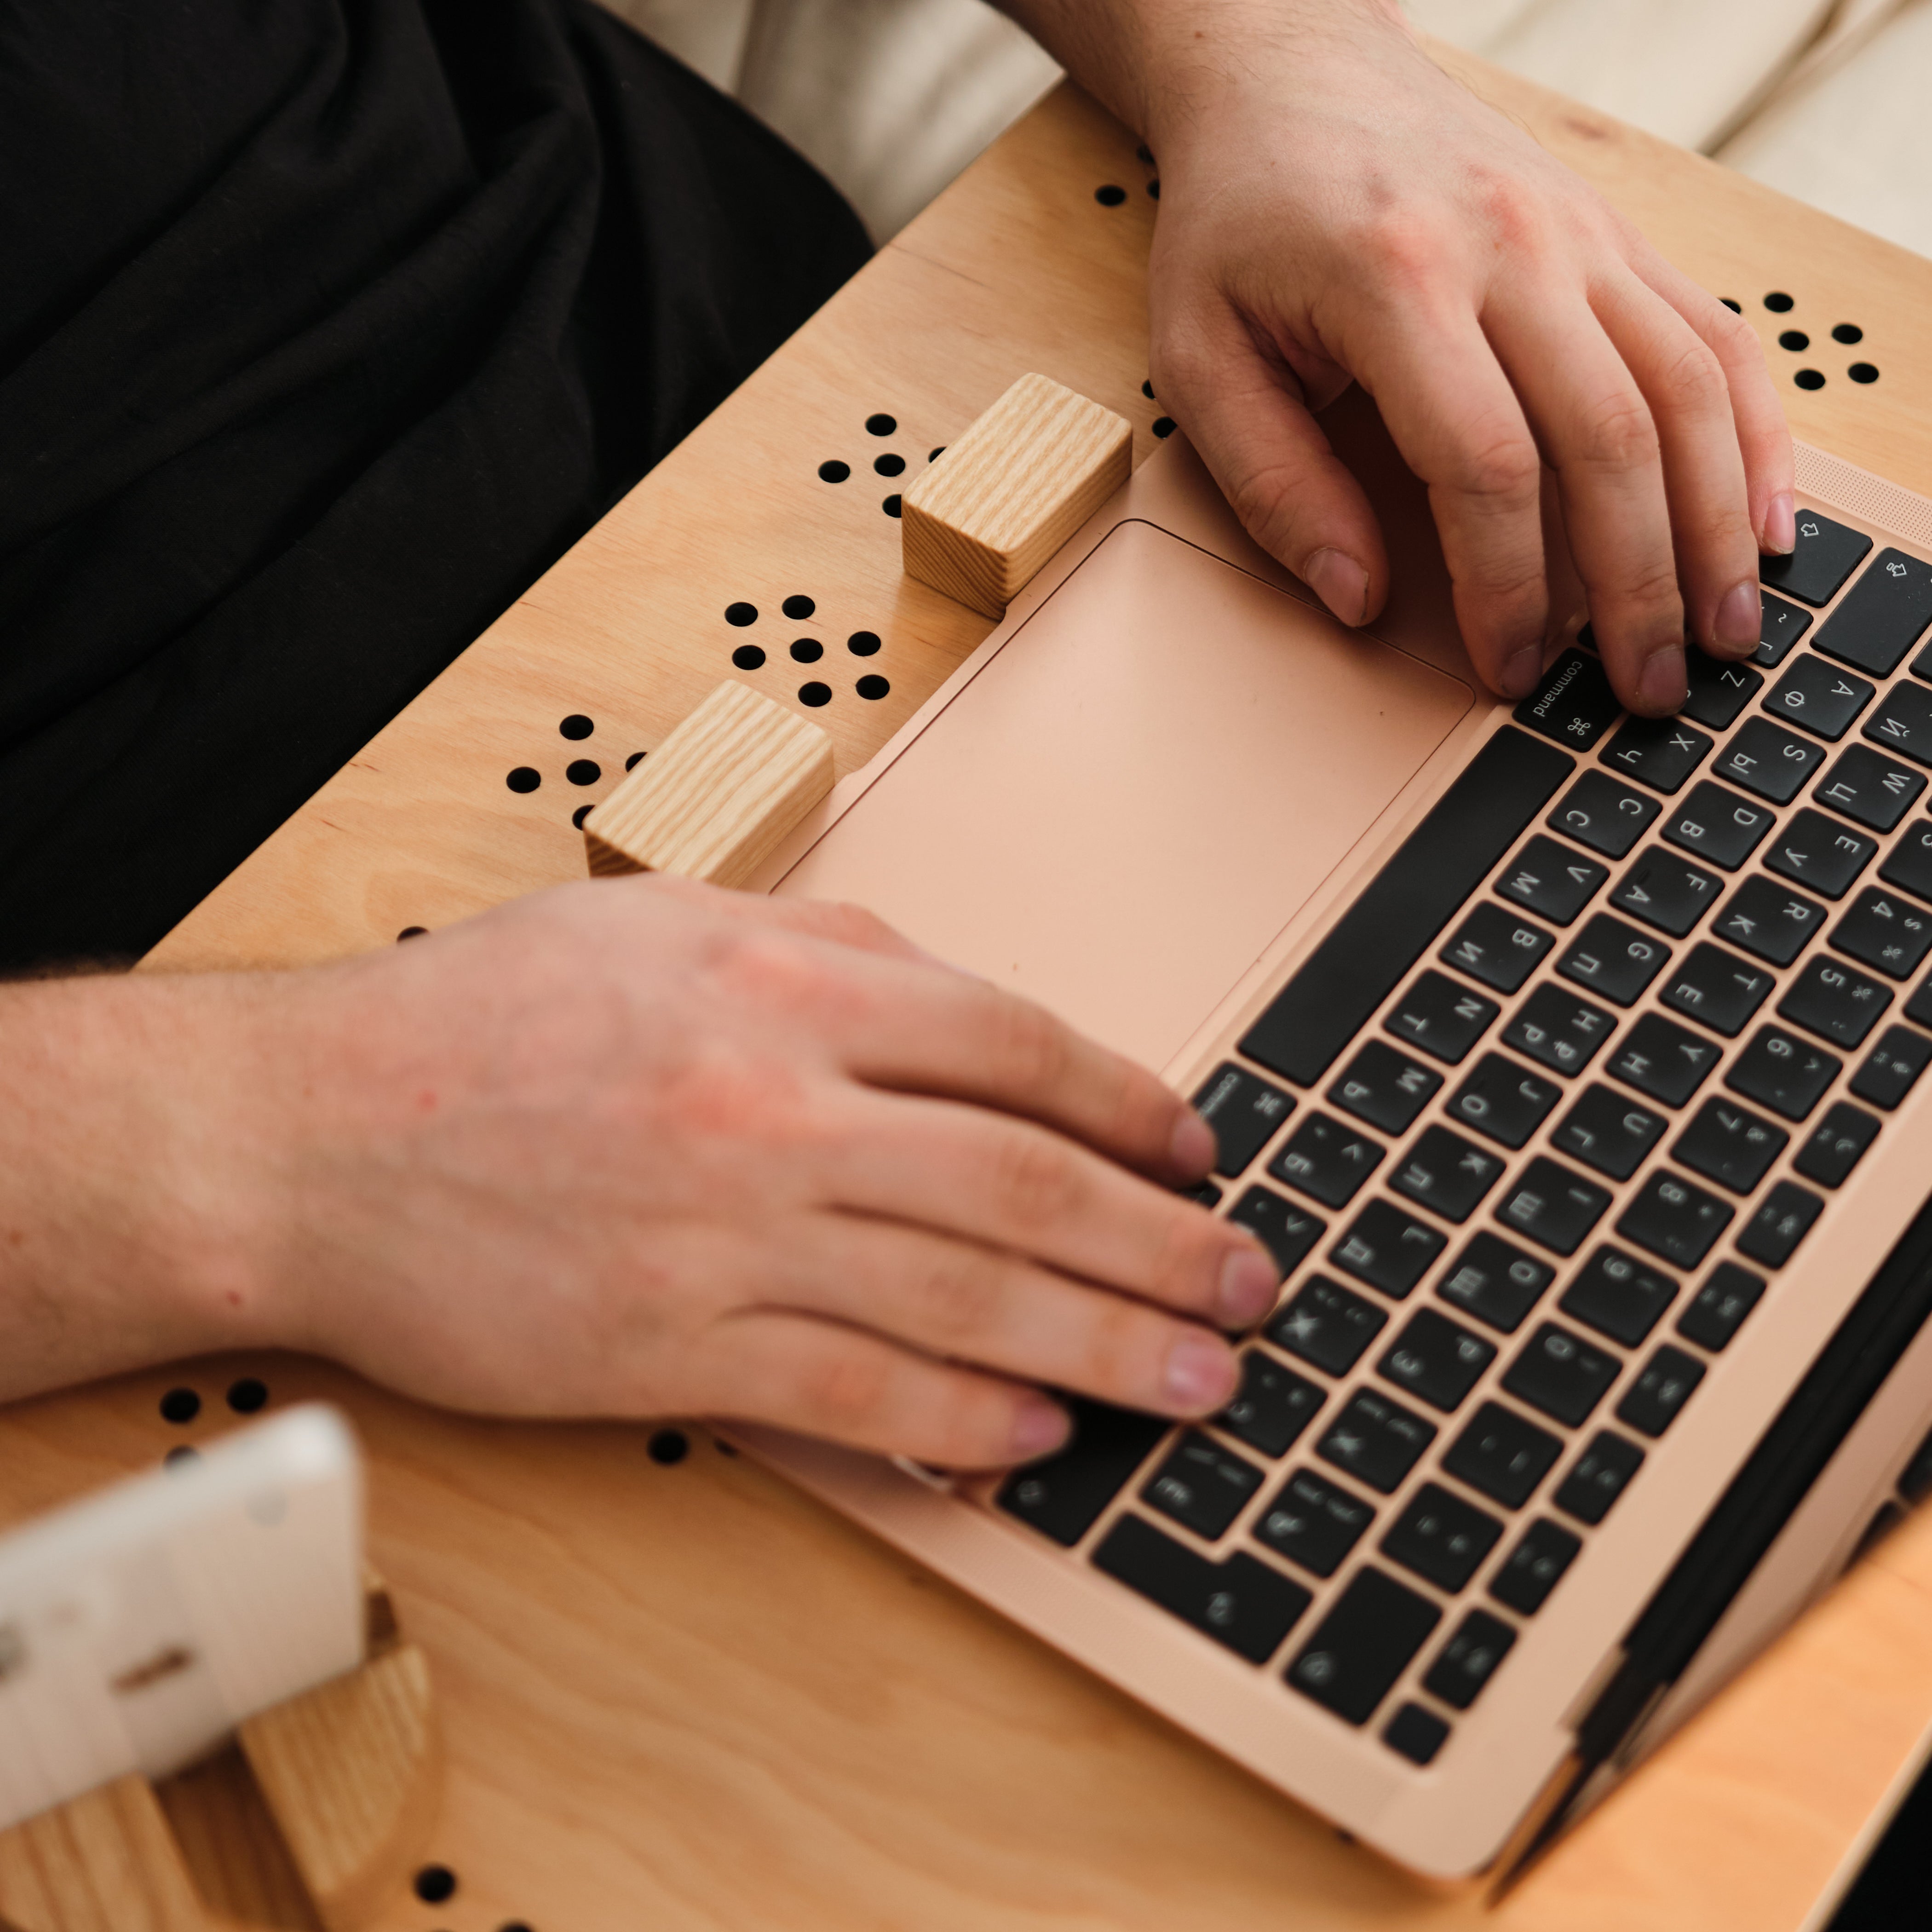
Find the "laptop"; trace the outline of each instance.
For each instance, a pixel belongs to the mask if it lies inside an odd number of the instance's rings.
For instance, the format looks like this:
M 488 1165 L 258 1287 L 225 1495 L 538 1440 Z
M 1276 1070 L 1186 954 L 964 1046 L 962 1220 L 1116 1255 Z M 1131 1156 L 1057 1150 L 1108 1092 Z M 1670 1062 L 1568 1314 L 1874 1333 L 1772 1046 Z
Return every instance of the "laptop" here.
M 1352 633 L 1247 538 L 1183 437 L 1168 441 L 1029 586 L 998 628 L 866 767 L 845 778 L 753 882 L 776 892 L 859 902 L 934 952 L 1043 1004 L 1191 1095 L 1217 1132 L 1218 1170 L 1200 1198 L 1256 1232 L 1282 1270 L 1277 1308 L 1246 1337 L 1238 1399 L 1200 1427 L 1072 1400 L 1074 1438 L 1053 1458 L 1000 1478 L 959 1478 L 752 1429 L 739 1439 L 802 1486 L 1394 1860 L 1442 1878 L 1506 1873 L 1593 1803 L 1828 1584 L 1925 1482 L 1932 1411 L 1932 502 L 1802 447 L 1796 550 L 1764 565 L 1762 645 L 1748 664 L 1695 659 L 1683 712 L 1660 723 L 1622 716 L 1576 609 L 1540 689 L 1514 706 L 1486 693 L 1463 653 L 1426 500 L 1359 394 L 1324 418 L 1382 516 L 1396 568 L 1385 615 Z

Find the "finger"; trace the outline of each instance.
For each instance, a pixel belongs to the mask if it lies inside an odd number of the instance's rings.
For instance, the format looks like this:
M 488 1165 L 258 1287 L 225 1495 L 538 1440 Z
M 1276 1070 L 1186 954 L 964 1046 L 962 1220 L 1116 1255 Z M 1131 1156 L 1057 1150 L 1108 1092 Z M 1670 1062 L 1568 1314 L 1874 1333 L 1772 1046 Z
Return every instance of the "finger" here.
M 1796 542 L 1794 458 L 1789 426 L 1756 335 L 1740 316 L 1699 286 L 1647 245 L 1634 256 L 1636 271 L 1685 320 L 1716 354 L 1726 375 L 1734 422 L 1745 472 L 1750 524 L 1762 554 L 1789 555 Z
M 876 1336 L 802 1314 L 760 1310 L 719 1324 L 695 1352 L 690 1364 L 693 1409 L 710 1416 L 772 1424 L 884 1454 L 904 1456 L 944 1468 L 995 1468 L 1030 1460 L 1061 1447 L 1071 1429 L 1066 1412 L 1037 1389 L 968 1369 L 937 1362 Z
M 1386 550 L 1378 522 L 1357 479 L 1336 456 L 1306 405 L 1300 384 L 1282 357 L 1265 354 L 1234 310 L 1219 304 L 1157 331 L 1153 361 L 1159 392 L 1255 540 L 1308 585 L 1341 622 L 1357 627 L 1380 612 L 1387 598 L 1389 574 Z
M 1537 685 L 1550 616 L 1542 526 L 1542 463 L 1520 404 L 1473 314 L 1453 307 L 1412 305 L 1374 317 L 1363 334 L 1358 373 L 1373 392 L 1390 432 L 1408 466 L 1425 483 L 1452 580 L 1458 624 L 1476 670 L 1502 696 L 1520 699 Z
M 925 950 L 866 908 L 851 904 L 782 898 L 728 889 L 673 875 L 651 874 L 598 883 L 681 901 L 742 925 L 784 931 L 889 957 L 945 966 L 947 963 Z
M 995 1246 L 1078 1278 L 1238 1329 L 1252 1324 L 1274 1303 L 1280 1276 L 1273 1260 L 1247 1230 L 1138 1178 L 1075 1142 L 1032 1123 L 946 1101 L 848 1090 L 821 1115 L 823 1166 L 814 1178 L 827 1204 Z
M 1570 552 L 1588 592 L 1592 626 L 1614 687 L 1632 710 L 1664 716 L 1685 697 L 1684 626 L 1658 429 L 1642 392 L 1595 315 L 1580 297 L 1552 298 L 1546 290 L 1531 289 L 1498 299 L 1485 314 L 1485 326 L 1559 483 Z
M 1617 275 L 1594 292 L 1592 306 L 1610 341 L 1648 403 L 1658 440 L 1678 578 L 1691 638 L 1712 654 L 1734 659 L 1749 656 L 1758 646 L 1761 629 L 1757 540 L 1752 526 L 1744 465 L 1726 373 L 1714 351 L 1675 309 L 1636 277 Z
M 824 1214 L 808 1217 L 793 1230 L 785 1248 L 784 1277 L 766 1285 L 764 1300 L 868 1328 L 932 1354 L 1090 1395 L 1120 1406 L 1178 1416 L 1215 1413 L 1232 1398 L 1240 1376 L 1235 1353 L 1220 1336 L 1197 1323 L 1180 1321 L 1142 1303 L 1104 1292 L 981 1244 L 863 1216 Z

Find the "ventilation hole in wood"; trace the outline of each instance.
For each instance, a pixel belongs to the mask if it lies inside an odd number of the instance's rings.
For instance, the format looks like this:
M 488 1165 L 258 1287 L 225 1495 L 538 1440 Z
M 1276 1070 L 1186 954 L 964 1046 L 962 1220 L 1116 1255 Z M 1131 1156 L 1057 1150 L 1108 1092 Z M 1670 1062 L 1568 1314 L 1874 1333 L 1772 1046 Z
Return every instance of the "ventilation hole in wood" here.
M 868 674 L 858 680 L 855 688 L 861 698 L 874 700 L 882 699 L 889 694 L 890 688 L 889 681 L 882 675 Z
M 1880 371 L 1875 365 L 1863 362 L 1849 365 L 1846 373 L 1851 380 L 1862 384 L 1869 384 L 1876 382 L 1879 378 Z
M 808 638 L 802 638 L 794 641 L 790 648 L 790 655 L 794 661 L 802 663 L 818 662 L 824 656 L 824 646 L 819 640 Z
M 534 767 L 519 766 L 508 773 L 506 781 L 508 788 L 515 793 L 524 794 L 532 793 L 539 788 L 542 782 L 541 775 Z
M 1136 148 L 1136 157 L 1144 165 L 1150 166 L 1154 165 L 1154 157 L 1147 145 L 1143 143 Z
M 896 477 L 903 473 L 906 466 L 904 458 L 896 454 L 886 453 L 875 459 L 873 466 L 878 474 L 888 477 Z
M 1763 298 L 1763 306 L 1772 312 L 1781 314 L 1789 312 L 1795 305 L 1793 298 L 1786 292 L 1774 291 L 1766 295 Z
M 426 1903 L 442 1904 L 453 1897 L 458 1888 L 458 1877 L 450 1868 L 440 1864 L 429 1864 L 419 1868 L 414 1877 L 413 1890 L 418 1898 Z
M 1161 187 L 1160 180 L 1156 178 L 1148 183 L 1147 193 L 1150 197 L 1157 202 L 1160 197 Z
M 574 829 L 581 830 L 590 813 L 594 808 L 594 804 L 586 803 L 575 808 L 572 815 L 572 823 Z
M 759 614 L 756 606 L 748 602 L 736 602 L 728 606 L 724 614 L 726 621 L 734 627 L 742 628 L 749 626 L 757 622 Z
M 797 694 L 800 702 L 808 707 L 819 708 L 830 703 L 832 696 L 832 688 L 824 682 L 814 681 L 808 682 L 800 687 Z
M 602 776 L 601 766 L 594 760 L 580 759 L 572 762 L 566 769 L 566 775 L 569 782 L 576 786 L 583 787 L 597 783 Z
M 226 1399 L 230 1409 L 238 1414 L 250 1414 L 259 1412 L 268 1402 L 268 1390 L 266 1384 L 258 1378 L 243 1377 L 232 1383 L 226 1392 Z
M 1116 207 L 1124 203 L 1127 199 L 1126 190 L 1118 184 L 1108 184 L 1096 189 L 1094 198 L 1101 206 L 1109 208 Z
M 429 928 L 419 926 L 412 926 L 403 929 L 397 934 L 397 944 L 428 935 Z
M 786 598 L 782 607 L 783 613 L 790 620 L 800 621 L 809 618 L 814 614 L 816 608 L 815 602 L 809 597 L 801 593 Z
M 946 446 L 941 446 L 934 448 L 929 452 L 928 459 L 928 464 L 934 462 L 944 454 Z
M 648 1440 L 647 1451 L 652 1461 L 665 1466 L 674 1466 L 684 1460 L 689 1450 L 688 1438 L 680 1430 L 664 1429 L 654 1432 Z
M 825 461 L 819 466 L 818 473 L 821 480 L 830 484 L 839 484 L 848 479 L 851 473 L 849 464 L 842 460 L 835 459 Z
M 896 493 L 884 499 L 881 506 L 885 514 L 895 519 L 899 518 L 903 512 L 901 494 Z
M 1805 368 L 1796 372 L 1793 380 L 1798 386 L 1807 391 L 1816 391 L 1825 386 L 1826 378 L 1822 373 L 1814 369 Z
M 176 1445 L 166 1452 L 163 1460 L 164 1466 L 177 1466 L 193 1462 L 199 1460 L 200 1452 L 193 1446 L 184 1444 Z
M 592 736 L 595 728 L 593 722 L 589 716 L 581 714 L 573 714 L 562 719 L 559 727 L 560 735 L 568 740 L 580 741 Z
M 892 435 L 898 428 L 898 419 L 889 414 L 878 412 L 867 418 L 865 426 L 868 432 L 875 436 L 884 437 Z
M 1810 346 L 1810 338 L 1802 331 L 1792 329 L 1782 332 L 1778 338 L 1779 346 L 1787 350 L 1795 352 L 1803 351 Z
M 1172 434 L 1176 426 L 1173 418 L 1163 416 L 1156 419 L 1151 426 L 1152 432 L 1157 438 L 1165 439 Z
M 194 1420 L 201 1412 L 202 1402 L 199 1394 L 191 1388 L 177 1387 L 167 1390 L 160 1400 L 159 1409 L 163 1419 L 172 1424 L 184 1425 Z
M 869 631 L 862 630 L 851 634 L 848 640 L 848 650 L 854 656 L 868 657 L 878 654 L 882 646 L 882 640 L 878 634 Z
M 1144 380 L 1142 387 L 1142 393 L 1145 398 L 1150 400 L 1155 400 L 1155 392 L 1150 380 Z
M 761 647 L 751 644 L 736 647 L 732 652 L 731 661 L 735 667 L 743 670 L 754 670 L 762 667 L 766 662 L 766 654 Z
M 634 769 L 643 759 L 646 754 L 640 750 L 628 755 L 625 762 L 625 770 L 628 772 Z
M 1862 340 L 1864 332 L 1859 326 L 1847 322 L 1835 325 L 1832 332 L 1832 338 L 1838 343 L 1848 346 L 1856 344 Z

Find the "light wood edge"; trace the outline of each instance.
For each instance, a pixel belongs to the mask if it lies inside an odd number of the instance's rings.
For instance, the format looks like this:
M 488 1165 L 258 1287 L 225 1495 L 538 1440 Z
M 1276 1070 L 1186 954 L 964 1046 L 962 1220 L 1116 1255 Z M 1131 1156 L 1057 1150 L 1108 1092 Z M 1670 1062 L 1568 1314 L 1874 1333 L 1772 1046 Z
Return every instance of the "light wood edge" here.
M 830 789 L 834 778 L 833 747 L 828 734 L 746 686 L 729 679 L 720 683 L 585 820 L 583 828 L 589 869 L 596 877 L 645 871 L 668 872 L 731 886 L 748 879 L 773 848 Z
M 1031 373 L 1019 379 L 904 493 L 902 500 L 902 553 L 906 574 L 996 619 L 1073 532 L 1128 480 L 1132 465 L 1132 427 L 1117 413 L 1042 375 Z
M 154 1790 L 145 1778 L 130 1775 L 97 1789 L 0 1834 L 0 1926 L 7 1932 L 210 1932 L 200 1903 Z

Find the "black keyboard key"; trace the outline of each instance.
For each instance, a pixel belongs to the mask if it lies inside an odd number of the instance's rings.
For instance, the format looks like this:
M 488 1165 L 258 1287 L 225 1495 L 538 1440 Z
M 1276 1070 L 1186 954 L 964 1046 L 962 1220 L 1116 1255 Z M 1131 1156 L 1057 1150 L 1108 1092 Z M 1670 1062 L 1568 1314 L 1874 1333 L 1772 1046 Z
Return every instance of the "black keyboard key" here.
M 1735 1210 L 1720 1199 L 1666 1170 L 1658 1170 L 1648 1178 L 1616 1223 L 1618 1233 L 1672 1265 L 1688 1270 L 1699 1264 L 1734 1216 Z
M 1748 856 L 1773 826 L 1775 815 L 1768 808 L 1706 780 L 1698 784 L 1668 815 L 1662 835 L 1667 841 L 1726 870 L 1735 870 Z
M 1625 1036 L 1622 1048 L 1609 1061 L 1607 1070 L 1614 1076 L 1669 1107 L 1679 1107 L 1688 1100 L 1716 1063 L 1720 1052 L 1712 1042 L 1658 1014 L 1642 1015 Z
M 1498 1330 L 1509 1334 L 1518 1327 L 1555 1278 L 1555 1268 L 1493 1234 L 1484 1232 L 1473 1237 L 1436 1288 L 1438 1294 Z
M 1495 889 L 1501 894 L 1559 925 L 1569 925 L 1609 877 L 1604 866 L 1540 833 L 1527 842 L 1495 880 Z
M 1453 1708 L 1463 1711 L 1470 1707 L 1504 1660 L 1516 1638 L 1512 1627 L 1485 1612 L 1475 1610 L 1467 1615 L 1424 1676 L 1423 1689 Z
M 1842 1061 L 1776 1028 L 1768 1027 L 1761 1029 L 1726 1072 L 1725 1084 L 1733 1090 L 1769 1107 L 1790 1120 L 1803 1120 L 1842 1068 Z
M 1896 549 L 1887 548 L 1866 569 L 1840 605 L 1823 623 L 1815 640 L 1816 648 L 1878 676 L 1890 676 L 1932 620 L 1932 568 Z
M 1332 1576 L 1370 1525 L 1376 1514 L 1370 1505 L 1310 1470 L 1295 1472 L 1262 1511 L 1254 1527 L 1257 1539 L 1316 1576 Z
M 1443 1250 L 1447 1241 L 1442 1234 L 1384 1200 L 1370 1202 L 1329 1253 L 1335 1264 L 1393 1299 L 1402 1299 L 1409 1293 Z
M 1702 1364 L 1684 1352 L 1666 1345 L 1657 1350 L 1624 1394 L 1615 1412 L 1618 1420 L 1643 1435 L 1656 1439 L 1664 1435 L 1706 1373 Z
M 1430 969 L 1421 974 L 1400 998 L 1384 1022 L 1389 1031 L 1449 1064 L 1459 1064 L 1495 1018 L 1500 1009 L 1492 1000 L 1464 988 L 1442 974 Z
M 1776 804 L 1789 803 L 1828 755 L 1823 746 L 1760 717 L 1753 717 L 1740 727 L 1713 767 L 1713 776 L 1728 781 Z
M 1401 1705 L 1382 1731 L 1383 1742 L 1398 1754 L 1420 1767 L 1432 1763 L 1450 1733 L 1450 1726 L 1437 1714 L 1414 1702 Z
M 1592 1526 L 1600 1523 L 1642 1465 L 1645 1453 L 1639 1446 L 1607 1431 L 1598 1434 L 1557 1488 L 1553 1499 L 1556 1507 L 1579 1520 Z
M 1344 1072 L 1327 1090 L 1330 1102 L 1392 1136 L 1405 1132 L 1443 1083 L 1442 1076 L 1383 1041 L 1372 1040 L 1365 1042 Z
M 1294 1131 L 1268 1167 L 1270 1174 L 1331 1208 L 1345 1207 L 1382 1160 L 1385 1151 L 1380 1144 L 1347 1124 L 1325 1114 L 1312 1112 Z
M 1265 1333 L 1276 1346 L 1334 1376 L 1346 1375 L 1387 1322 L 1386 1312 L 1361 1296 L 1321 1276 L 1312 1276 L 1270 1322 Z
M 1676 966 L 1666 982 L 1660 997 L 1664 1004 L 1693 1017 L 1726 1038 L 1737 1036 L 1774 986 L 1774 976 L 1716 946 L 1701 942 Z
M 1672 1156 L 1694 1172 L 1741 1196 L 1753 1192 L 1789 1142 L 1789 1134 L 1767 1120 L 1732 1102 L 1715 1098 L 1706 1101 L 1671 1149 Z
M 1560 1255 L 1571 1254 L 1588 1234 L 1610 1202 L 1608 1192 L 1545 1156 L 1537 1156 L 1525 1168 L 1496 1208 L 1497 1218 L 1507 1226 Z
M 1598 660 L 1573 648 L 1565 651 L 1549 667 L 1536 691 L 1520 704 L 1513 715 L 1516 722 L 1576 752 L 1588 748 L 1616 718 L 1623 708 Z
M 1196 1431 L 1186 1432 L 1140 1492 L 1143 1501 L 1210 1542 L 1220 1537 L 1262 1484 L 1262 1471 Z
M 1204 1180 L 1190 1186 L 1178 1188 L 1174 1190 L 1182 1197 L 1210 1208 L 1217 1206 L 1223 1198 L 1223 1190 L 1213 1182 Z
M 1166 1420 L 1077 1398 L 1068 1401 L 1074 1429 L 1068 1444 L 1053 1455 L 1012 1473 L 1001 1486 L 996 1498 L 999 1508 L 1062 1545 L 1070 1547 L 1078 1541 L 1168 1431 Z
M 1797 512 L 1796 548 L 1789 555 L 1760 558 L 1760 584 L 1787 592 L 1816 608 L 1828 602 L 1872 548 L 1872 539 L 1811 509 L 1801 507 Z
M 1670 958 L 1670 950 L 1659 941 L 1606 914 L 1594 916 L 1573 940 L 1557 964 L 1558 973 L 1620 1006 L 1631 1005 Z
M 1877 852 L 1876 842 L 1808 807 L 1793 815 L 1766 856 L 1766 864 L 1771 868 L 1832 899 L 1840 898 Z
M 1810 613 L 1771 594 L 1761 591 L 1760 644 L 1753 656 L 1753 662 L 1767 668 L 1777 666 L 1814 622 Z
M 1932 945 L 1932 914 L 1900 895 L 1868 887 L 1861 893 L 1832 930 L 1829 943 L 1840 951 L 1896 980 L 1907 977 L 1917 970 Z
M 1761 1297 L 1766 1286 L 1764 1280 L 1731 1262 L 1720 1262 L 1690 1303 L 1676 1324 L 1677 1333 L 1702 1347 L 1716 1353 L 1725 1348 Z
M 1551 1134 L 1552 1144 L 1614 1180 L 1628 1180 L 1660 1136 L 1668 1123 L 1665 1117 L 1600 1084 L 1594 1084 L 1585 1090 Z
M 1627 786 L 1601 770 L 1586 770 L 1545 821 L 1548 826 L 1604 856 L 1616 860 L 1625 856 L 1662 810 L 1658 800 Z
M 1900 838 L 1880 871 L 1880 878 L 1886 883 L 1932 903 L 1932 819 L 1921 819 Z
M 1776 1008 L 1780 1016 L 1845 1048 L 1858 1046 L 1886 1011 L 1893 997 L 1889 991 L 1854 968 L 1822 956 L 1808 960 Z
M 1896 826 L 1926 788 L 1926 778 L 1864 746 L 1852 746 L 1841 753 L 1812 794 L 1821 802 L 1876 832 L 1887 832 Z
M 1789 1260 L 1823 1208 L 1822 1198 L 1789 1181 L 1778 1183 L 1748 1220 L 1736 1238 L 1738 1252 L 1768 1268 L 1777 1268 Z
M 1442 1614 L 1435 1604 L 1372 1568 L 1364 1568 L 1351 1580 L 1286 1672 L 1288 1683 L 1352 1725 L 1364 1725 L 1434 1630 Z
M 1456 1222 L 1464 1221 L 1502 1175 L 1505 1165 L 1502 1159 L 1443 1127 L 1432 1126 L 1419 1136 L 1389 1180 L 1393 1190 Z
M 1508 1509 L 1518 1508 L 1527 1501 L 1562 1451 L 1561 1440 L 1497 1402 L 1484 1403 L 1442 1460 L 1443 1470 Z
M 1626 1347 L 1634 1347 L 1642 1341 L 1676 1296 L 1679 1286 L 1675 1280 L 1612 1246 L 1599 1248 L 1558 1302 L 1560 1310 Z
M 1552 933 L 1490 902 L 1485 901 L 1475 906 L 1438 956 L 1442 962 L 1505 994 L 1517 992 L 1554 941 Z
M 1137 1516 L 1125 1516 L 1116 1522 L 1094 1552 L 1094 1565 L 1253 1664 L 1265 1664 L 1312 1601 L 1312 1593 L 1251 1556 L 1238 1552 L 1218 1564 L 1183 1546 Z
M 1874 744 L 1922 764 L 1932 764 L 1932 694 L 1918 685 L 1902 684 L 1889 692 L 1865 726 L 1863 735 Z
M 1766 712 L 1831 742 L 1840 738 L 1874 694 L 1875 687 L 1866 680 L 1842 670 L 1808 652 L 1796 658 L 1765 698 L 1762 708 Z
M 1774 965 L 1787 966 L 1822 926 L 1826 912 L 1821 904 L 1781 886 L 1768 878 L 1756 875 L 1742 882 L 1721 911 L 1713 928 L 1716 934 Z
M 1613 1030 L 1616 1023 L 1611 1013 L 1552 984 L 1534 988 L 1503 1034 L 1503 1041 L 1562 1075 L 1580 1073 Z
M 1680 714 L 1714 731 L 1729 728 L 1765 681 L 1761 674 L 1743 664 L 1716 659 L 1693 647 L 1686 652 L 1688 694 Z
M 1430 1308 L 1417 1311 L 1380 1360 L 1377 1370 L 1384 1378 L 1447 1414 L 1457 1408 L 1496 1355 L 1495 1346 Z
M 1657 719 L 1631 717 L 1600 755 L 1606 764 L 1655 790 L 1669 796 L 1678 790 L 1710 749 L 1713 741 L 1708 735 L 1677 719 Z
M 1229 1178 L 1242 1173 L 1294 1108 L 1295 1102 L 1288 1094 L 1231 1064 L 1224 1064 L 1195 1096 L 1192 1104 L 1214 1131 L 1217 1144 L 1216 1172 Z
M 1240 1043 L 1247 1058 L 1304 1088 L 1316 1085 L 1453 917 L 1459 915 L 1522 832 L 1541 812 L 1575 769 L 1570 757 L 1521 731 L 1506 728 L 1494 733 L 1280 992 Z
M 1484 1054 L 1451 1097 L 1446 1108 L 1452 1117 L 1508 1148 L 1519 1148 L 1523 1145 L 1562 1096 L 1562 1090 L 1552 1082 L 1532 1072 L 1502 1054 Z
M 1573 1428 L 1583 1421 L 1607 1390 L 1621 1370 L 1621 1360 L 1552 1323 L 1540 1326 L 1502 1377 L 1503 1389 L 1562 1424 Z
M 1457 1592 L 1465 1586 L 1502 1534 L 1502 1522 L 1463 1501 L 1438 1484 L 1426 1482 L 1418 1490 L 1383 1538 L 1378 1546 L 1384 1555 L 1448 1593 Z
M 1920 1026 L 1932 1030 L 1932 976 L 1929 976 L 1911 995 L 1904 1010 L 1904 1017 Z
M 1611 895 L 1611 904 L 1674 937 L 1684 937 L 1719 899 L 1724 884 L 1720 876 L 1655 846 L 1642 853 Z
M 1316 1445 L 1316 1453 L 1325 1460 L 1386 1495 L 1398 1487 L 1436 1435 L 1435 1424 L 1370 1389 L 1359 1389 L 1354 1393 Z
M 1877 1118 L 1845 1102 L 1834 1104 L 1806 1138 L 1792 1163 L 1796 1173 L 1826 1187 L 1835 1189 L 1844 1184 L 1877 1135 L 1882 1124 Z
M 1852 1094 L 1888 1112 L 1895 1108 L 1907 1095 L 1932 1057 L 1932 1041 L 1908 1028 L 1894 1025 L 1886 1030 L 1848 1084 Z
M 1249 1349 L 1242 1358 L 1240 1385 L 1234 1398 L 1214 1420 L 1216 1426 L 1269 1457 L 1278 1457 L 1287 1452 L 1320 1408 L 1325 1398 L 1322 1388 L 1257 1349 Z
M 1545 1518 L 1533 1522 L 1490 1581 L 1490 1594 L 1500 1602 L 1526 1616 L 1533 1615 L 1540 1609 L 1582 1547 L 1581 1539 Z
M 1306 1256 L 1326 1230 L 1327 1223 L 1268 1189 L 1257 1186 L 1249 1188 L 1229 1212 L 1228 1219 L 1252 1232 L 1270 1251 L 1284 1280 Z

